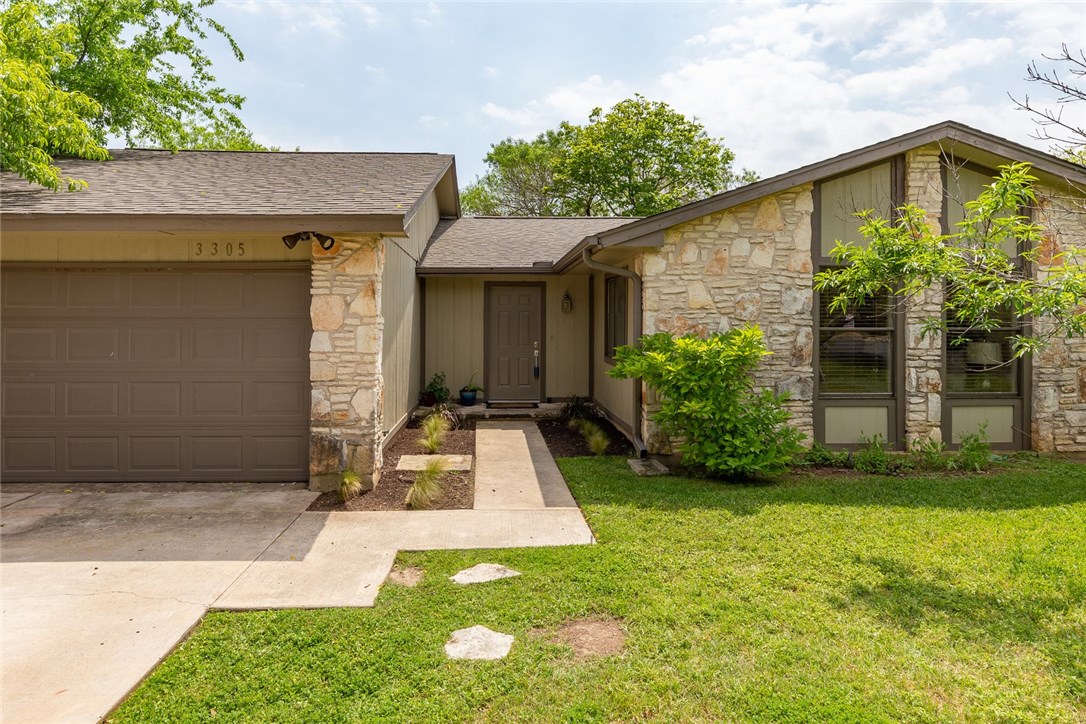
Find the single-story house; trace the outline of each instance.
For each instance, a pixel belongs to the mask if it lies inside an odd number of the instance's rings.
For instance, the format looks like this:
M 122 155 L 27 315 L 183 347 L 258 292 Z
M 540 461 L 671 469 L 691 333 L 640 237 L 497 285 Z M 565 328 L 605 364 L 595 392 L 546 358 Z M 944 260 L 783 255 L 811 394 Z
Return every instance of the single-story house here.
M 410 417 L 426 379 L 443 371 L 454 391 L 475 375 L 487 403 L 530 404 L 578 395 L 593 398 L 640 452 L 667 451 L 669 442 L 651 427 L 652 395 L 640 382 L 608 377 L 613 348 L 657 331 L 706 333 L 755 322 L 763 328 L 771 351 L 758 372 L 759 384 L 789 393 L 793 421 L 809 438 L 831 446 L 852 446 L 879 434 L 899 450 L 916 440 L 955 441 L 985 422 L 991 442 L 1002 448 L 1086 452 L 1086 339 L 1059 339 L 1035 358 L 1011 362 L 1008 338 L 1028 320 L 1011 319 L 991 333 L 965 329 L 923 338 L 918 321 L 938 307 L 937 292 L 905 312 L 886 313 L 887 299 L 845 315 L 832 314 L 812 290 L 812 274 L 834 263 L 828 254 L 836 239 L 859 240 L 854 211 L 913 203 L 926 209 L 931 223 L 950 229 L 1001 163 L 1029 161 L 1039 181 L 1034 219 L 1046 232 L 1036 274 L 1064 244 L 1086 245 L 1086 172 L 1076 164 L 953 122 L 944 122 L 644 219 L 596 218 L 463 218 L 459 209 L 454 160 L 448 155 L 418 154 L 115 151 L 111 162 L 63 161 L 64 172 L 88 180 L 90 189 L 74 194 L 48 192 L 5 174 L 1 187 L 3 480 L 309 480 L 314 487 L 329 487 L 347 466 L 377 479 L 382 444 Z

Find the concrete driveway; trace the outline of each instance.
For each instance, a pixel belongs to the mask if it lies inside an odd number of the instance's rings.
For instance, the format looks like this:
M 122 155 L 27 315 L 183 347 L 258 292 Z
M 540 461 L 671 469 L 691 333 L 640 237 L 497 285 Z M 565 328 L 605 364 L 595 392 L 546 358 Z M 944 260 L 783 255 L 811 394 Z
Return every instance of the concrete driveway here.
M 5 485 L 0 493 L 0 575 L 2 579 L 2 683 L 0 719 L 5 722 L 94 722 L 106 714 L 178 643 L 231 584 L 293 523 L 316 495 L 297 485 L 237 485 L 198 486 L 141 485 L 111 486 Z M 305 541 L 294 541 L 304 556 Z
M 295 484 L 4 485 L 0 492 L 0 605 L 2 609 L 0 722 L 93 722 L 104 716 L 166 656 L 209 609 L 318 608 L 372 606 L 399 550 L 476 549 L 593 544 L 594 538 L 534 422 L 481 422 L 477 431 L 475 508 L 458 510 L 303 513 L 317 494 Z

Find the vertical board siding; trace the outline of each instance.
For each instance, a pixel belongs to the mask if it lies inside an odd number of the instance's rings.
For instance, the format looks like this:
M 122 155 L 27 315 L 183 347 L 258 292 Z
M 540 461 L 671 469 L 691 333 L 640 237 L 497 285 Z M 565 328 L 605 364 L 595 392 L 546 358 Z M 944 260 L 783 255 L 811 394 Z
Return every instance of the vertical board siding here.
M 381 312 L 384 319 L 382 370 L 384 384 L 383 431 L 387 433 L 396 427 L 414 407 L 418 395 L 422 349 L 422 307 L 420 301 L 420 282 L 416 276 L 416 266 L 439 219 L 439 211 L 436 199 L 432 193 L 424 202 L 408 226 L 406 239 L 385 239 L 386 251 L 381 295 L 382 299 Z
M 564 398 L 573 395 L 588 395 L 588 336 L 588 277 L 580 275 L 555 276 L 533 275 L 496 275 L 481 277 L 427 277 L 426 312 L 425 379 L 437 372 L 445 372 L 450 391 L 455 395 L 477 369 L 475 384 L 484 385 L 485 282 L 545 282 L 545 328 L 544 333 L 545 397 Z M 566 313 L 561 311 L 561 298 L 567 290 L 573 300 L 573 311 Z M 483 389 L 482 398 L 486 399 L 489 391 Z

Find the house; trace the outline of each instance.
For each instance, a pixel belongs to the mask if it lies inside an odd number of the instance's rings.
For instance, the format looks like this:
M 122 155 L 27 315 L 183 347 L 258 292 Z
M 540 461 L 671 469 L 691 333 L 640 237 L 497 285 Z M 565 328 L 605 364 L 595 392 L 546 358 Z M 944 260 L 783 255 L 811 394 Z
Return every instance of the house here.
M 793 421 L 810 439 L 845 447 L 879 434 L 899 449 L 918 439 L 954 442 L 984 423 L 996 447 L 1086 452 L 1086 339 L 1058 340 L 1032 360 L 1010 361 L 1008 339 L 1023 322 L 1012 318 L 992 333 L 961 330 L 924 338 L 918 321 L 939 306 L 935 292 L 906 313 L 881 314 L 878 305 L 835 316 L 812 291 L 812 275 L 829 264 L 834 239 L 859 240 L 853 211 L 915 203 L 927 210 L 931 222 L 950 229 L 1001 163 L 1029 161 L 1039 182 L 1034 220 L 1046 230 L 1041 265 L 1063 244 L 1086 245 L 1086 174 L 1080 166 L 956 123 L 944 122 L 644 219 L 460 218 L 452 157 L 430 154 L 327 154 L 119 151 L 111 163 L 65 162 L 64 172 L 88 179 L 91 189 L 74 195 L 52 194 L 5 176 L 2 191 L 4 480 L 294 480 L 308 476 L 314 487 L 329 487 L 346 466 L 377 477 L 380 445 L 408 419 L 424 381 L 442 371 L 455 389 L 476 371 L 490 403 L 528 404 L 579 395 L 593 398 L 640 451 L 666 451 L 669 442 L 650 425 L 653 397 L 639 382 L 608 377 L 612 350 L 646 332 L 705 333 L 754 322 L 764 329 L 771 352 L 758 372 L 758 383 L 789 393 Z

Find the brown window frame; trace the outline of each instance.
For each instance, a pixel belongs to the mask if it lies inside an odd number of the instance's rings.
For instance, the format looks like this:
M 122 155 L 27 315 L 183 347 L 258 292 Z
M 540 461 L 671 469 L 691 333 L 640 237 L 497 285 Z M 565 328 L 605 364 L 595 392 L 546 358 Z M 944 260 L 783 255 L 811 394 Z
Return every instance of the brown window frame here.
M 628 344 L 629 306 L 628 296 L 629 292 L 629 281 L 625 276 L 617 275 L 609 275 L 604 277 L 604 356 L 607 361 L 613 363 L 615 348 Z

